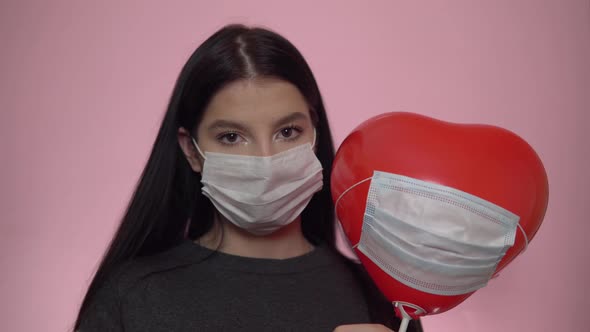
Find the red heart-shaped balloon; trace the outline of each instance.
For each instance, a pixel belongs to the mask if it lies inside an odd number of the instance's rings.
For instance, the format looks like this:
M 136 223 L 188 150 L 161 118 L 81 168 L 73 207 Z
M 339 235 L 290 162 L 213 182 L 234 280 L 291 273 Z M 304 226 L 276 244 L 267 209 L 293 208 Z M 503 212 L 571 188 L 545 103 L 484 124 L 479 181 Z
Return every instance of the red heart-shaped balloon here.
M 364 122 L 348 135 L 338 150 L 333 166 L 331 178 L 332 196 L 335 202 L 351 186 L 373 175 L 374 170 L 398 174 L 458 189 L 493 203 L 519 216 L 519 222 L 530 242 L 541 225 L 548 204 L 548 182 L 546 172 L 538 156 L 528 143 L 512 132 L 495 126 L 475 124 L 455 124 L 412 113 L 398 112 L 379 115 Z M 392 302 L 407 302 L 420 306 L 426 313 L 410 313 L 413 317 L 444 312 L 458 305 L 473 293 L 449 296 L 426 293 L 404 285 L 388 275 L 359 250 L 355 249 L 356 254 L 383 294 Z M 370 181 L 365 181 L 344 194 L 335 208 L 345 234 L 352 244 L 357 244 L 360 239 Z M 525 237 L 518 230 L 514 244 L 507 252 L 496 268 L 496 272 L 500 271 L 516 257 L 525 247 Z

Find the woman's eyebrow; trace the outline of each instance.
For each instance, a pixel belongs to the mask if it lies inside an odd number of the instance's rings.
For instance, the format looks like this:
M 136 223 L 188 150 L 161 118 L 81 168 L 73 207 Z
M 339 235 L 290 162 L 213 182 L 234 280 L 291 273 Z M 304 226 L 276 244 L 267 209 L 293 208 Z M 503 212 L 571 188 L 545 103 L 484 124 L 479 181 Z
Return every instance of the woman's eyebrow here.
M 207 128 L 209 131 L 217 129 L 236 129 L 242 131 L 248 132 L 248 127 L 241 123 L 235 121 L 222 119 L 218 119 L 211 123 Z M 303 120 L 307 119 L 306 114 L 301 112 L 294 112 L 282 118 L 281 118 L 274 122 L 274 127 L 277 127 L 288 124 L 296 120 Z
M 305 113 L 299 112 L 294 112 L 274 122 L 274 127 L 277 127 L 288 124 L 296 120 L 303 120 L 307 119 L 307 117 Z
M 207 129 L 210 131 L 216 129 L 236 129 L 242 131 L 248 131 L 248 128 L 244 125 L 240 123 L 234 121 L 228 120 L 219 119 L 210 124 Z

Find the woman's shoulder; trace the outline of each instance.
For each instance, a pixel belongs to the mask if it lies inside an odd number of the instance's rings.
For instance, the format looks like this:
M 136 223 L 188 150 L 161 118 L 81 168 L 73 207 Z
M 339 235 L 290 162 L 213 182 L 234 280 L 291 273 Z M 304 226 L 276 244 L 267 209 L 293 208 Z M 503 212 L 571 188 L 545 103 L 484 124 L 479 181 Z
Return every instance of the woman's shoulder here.
M 176 244 L 169 248 L 151 255 L 138 256 L 120 263 L 115 266 L 109 276 L 109 282 L 116 286 L 122 293 L 135 286 L 140 282 L 148 277 L 157 273 L 173 270 L 180 267 L 193 264 L 204 257 L 205 253 L 194 252 L 194 250 L 189 253 L 187 251 L 188 239 Z

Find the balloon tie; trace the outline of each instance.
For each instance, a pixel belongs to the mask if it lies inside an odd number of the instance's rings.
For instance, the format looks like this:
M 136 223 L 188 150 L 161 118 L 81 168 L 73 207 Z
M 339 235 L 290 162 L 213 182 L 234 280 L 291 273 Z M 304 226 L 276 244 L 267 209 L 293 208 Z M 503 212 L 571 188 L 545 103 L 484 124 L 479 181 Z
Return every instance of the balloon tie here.
M 422 308 L 416 305 L 410 303 L 398 301 L 394 301 L 396 302 L 392 302 L 395 308 L 398 308 L 402 316 L 402 321 L 399 329 L 398 332 L 406 332 L 407 328 L 412 317 L 405 311 L 404 306 L 407 306 L 411 308 L 415 309 L 414 315 L 415 314 L 417 315 L 422 314 L 427 312 Z

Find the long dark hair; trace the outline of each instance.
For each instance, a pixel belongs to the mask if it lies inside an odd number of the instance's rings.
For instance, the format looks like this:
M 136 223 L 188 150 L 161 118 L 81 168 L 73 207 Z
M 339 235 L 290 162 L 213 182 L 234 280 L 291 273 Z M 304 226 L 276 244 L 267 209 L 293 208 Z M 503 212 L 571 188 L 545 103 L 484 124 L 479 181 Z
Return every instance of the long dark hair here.
M 214 208 L 208 198 L 201 194 L 200 174 L 192 170 L 178 142 L 177 134 L 180 126 L 194 133 L 210 100 L 224 86 L 237 80 L 258 77 L 274 77 L 290 82 L 298 88 L 306 100 L 317 132 L 317 156 L 323 166 L 324 185 L 322 190 L 316 193 L 302 214 L 302 230 L 305 237 L 314 245 L 325 244 L 334 248 L 333 216 L 333 205 L 330 193 L 330 176 L 334 155 L 333 142 L 321 95 L 311 70 L 301 54 L 288 40 L 274 32 L 260 27 L 251 28 L 241 25 L 228 25 L 216 32 L 195 50 L 184 66 L 177 80 L 162 123 L 148 161 L 120 224 L 103 257 L 81 305 L 74 329 L 79 327 L 80 319 L 99 288 L 118 265 L 139 256 L 152 255 L 166 250 L 180 243 L 186 236 L 195 239 L 206 233 L 213 225 Z M 363 283 L 369 285 L 367 298 L 376 298 L 374 285 L 366 278 Z M 360 278 L 366 277 L 360 268 L 350 264 Z M 390 306 L 387 316 L 392 316 L 393 312 Z

